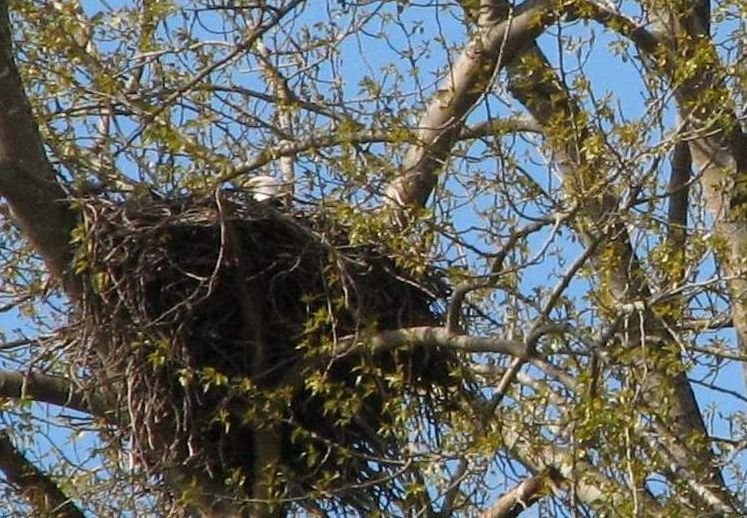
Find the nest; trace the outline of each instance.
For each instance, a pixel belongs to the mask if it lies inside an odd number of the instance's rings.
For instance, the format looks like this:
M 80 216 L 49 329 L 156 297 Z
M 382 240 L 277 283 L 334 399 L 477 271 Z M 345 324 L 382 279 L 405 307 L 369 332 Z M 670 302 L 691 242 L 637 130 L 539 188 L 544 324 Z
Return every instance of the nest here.
M 221 482 L 231 479 L 248 496 L 262 468 L 255 457 L 268 435 L 275 442 L 275 494 L 280 498 L 310 498 L 337 495 L 360 507 L 380 505 L 389 496 L 381 483 L 395 471 L 385 459 L 401 459 L 402 430 L 394 424 L 417 414 L 431 420 L 447 409 L 460 389 L 459 360 L 451 351 L 414 347 L 378 352 L 365 347 L 365 338 L 378 331 L 418 325 L 439 325 L 433 302 L 443 294 L 437 281 L 403 271 L 381 245 L 350 243 L 348 228 L 309 210 L 292 212 L 239 196 L 166 200 L 146 198 L 117 203 L 98 200 L 82 201 L 84 218 L 76 267 L 84 278 L 85 365 L 98 380 L 114 388 L 129 424 L 128 439 L 148 472 L 165 474 L 172 466 L 188 466 Z

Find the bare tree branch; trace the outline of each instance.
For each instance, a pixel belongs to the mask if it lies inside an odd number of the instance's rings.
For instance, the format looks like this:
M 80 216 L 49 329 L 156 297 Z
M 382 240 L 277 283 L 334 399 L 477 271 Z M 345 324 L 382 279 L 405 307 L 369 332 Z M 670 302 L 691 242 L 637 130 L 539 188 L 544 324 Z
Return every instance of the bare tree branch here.
M 400 131 L 394 132 L 388 129 L 382 130 L 365 130 L 341 133 L 333 130 L 327 134 L 320 133 L 307 138 L 281 142 L 264 150 L 248 162 L 240 164 L 223 175 L 215 182 L 216 186 L 261 169 L 273 161 L 307 152 L 341 145 L 379 143 L 398 143 L 407 142 L 414 143 L 418 142 L 417 134 L 407 134 Z M 511 117 L 494 119 L 471 127 L 462 128 L 457 138 L 458 141 L 476 139 L 492 135 L 500 135 L 510 133 L 529 132 L 536 133 L 541 130 L 536 123 L 524 117 Z
M 386 195 L 389 203 L 395 207 L 424 205 L 436 183 L 438 172 L 447 158 L 462 129 L 465 117 L 490 86 L 495 75 L 505 63 L 509 62 L 541 33 L 560 14 L 557 3 L 540 0 L 529 0 L 514 9 L 504 2 L 495 0 L 481 3 L 477 30 L 429 103 L 418 124 L 416 132 L 418 143 L 409 150 L 404 162 L 401 174 L 389 184 Z
M 46 156 L 40 136 L 13 57 L 11 32 L 7 0 L 1 0 L 0 5 L 0 195 L 6 199 L 25 234 L 44 260 L 50 271 L 55 277 L 64 280 L 69 294 L 73 294 L 77 291 L 66 274 L 71 257 L 71 251 L 69 246 L 70 232 L 75 224 L 75 218 L 65 202 L 66 194 L 56 181 L 55 174 Z
M 225 66 L 233 62 L 243 55 L 252 50 L 256 43 L 261 40 L 262 36 L 277 25 L 285 16 L 301 4 L 305 0 L 290 0 L 288 4 L 274 10 L 272 18 L 264 23 L 258 21 L 242 41 L 238 42 L 233 50 L 214 62 L 205 66 L 200 70 L 181 87 L 169 94 L 169 96 L 162 100 L 157 108 L 149 114 L 147 118 L 141 126 L 128 140 L 128 144 L 134 142 L 142 133 L 147 126 L 155 120 L 176 101 L 190 91 L 196 88 L 206 77 Z
M 584 200 L 581 208 L 586 217 L 580 224 L 579 231 L 586 243 L 600 233 L 607 236 L 607 246 L 612 247 L 612 264 L 598 265 L 597 270 L 603 285 L 609 287 L 610 304 L 619 305 L 627 300 L 646 299 L 651 294 L 639 261 L 634 254 L 625 226 L 614 219 L 620 205 L 615 197 L 602 187 L 598 194 L 589 194 L 600 190 L 600 179 L 597 175 L 599 170 L 605 171 L 604 164 L 587 159 L 584 154 L 585 143 L 593 131 L 585 125 L 579 108 L 561 83 L 547 60 L 537 46 L 532 46 L 519 61 L 509 64 L 510 90 L 545 128 L 546 136 L 553 146 L 557 166 L 565 179 L 564 184 L 571 198 Z M 674 393 L 672 404 L 666 411 L 675 424 L 678 437 L 688 437 L 694 433 L 707 438 L 707 432 L 696 399 L 683 369 L 677 373 L 661 373 L 652 375 L 645 390 L 648 398 L 661 398 L 663 393 Z M 709 484 L 713 484 L 728 495 L 724 481 L 709 449 L 704 447 L 697 453 L 672 446 L 678 461 L 684 467 L 692 465 L 694 461 L 711 467 Z M 644 337 L 663 337 L 666 344 L 668 332 L 659 325 L 658 321 L 650 311 L 638 312 L 627 334 L 632 337 L 630 344 L 640 344 Z M 561 119 L 571 127 L 561 132 L 553 123 Z
M 365 350 L 378 352 L 395 349 L 404 345 L 414 346 L 443 347 L 466 353 L 492 353 L 505 354 L 517 357 L 525 357 L 527 350 L 524 342 L 493 338 L 470 336 L 452 333 L 442 327 L 414 327 L 381 332 L 360 342 L 353 344 L 346 350 L 345 354 L 353 354 Z M 345 337 L 341 340 L 345 343 Z
M 546 487 L 547 479 L 552 473 L 550 469 L 526 479 L 503 496 L 486 510 L 480 514 L 480 518 L 514 518 L 519 516 L 523 512 L 540 500 L 541 500 L 548 488 Z
M 82 390 L 73 382 L 66 378 L 38 373 L 22 373 L 14 371 L 0 371 L 0 395 L 9 398 L 27 398 L 38 401 L 76 410 L 99 417 L 110 418 L 115 409 L 111 404 L 107 402 L 103 395 L 92 395 Z
M 686 229 L 688 217 L 689 185 L 692 174 L 691 170 L 692 164 L 688 142 L 678 142 L 675 146 L 672 161 L 670 181 L 668 187 L 669 196 L 668 223 L 666 242 L 669 252 L 673 255 L 672 270 L 667 272 L 670 285 L 676 285 L 683 282 L 686 270 L 684 262 L 687 233 Z
M 7 432 L 4 430 L 0 432 L 0 470 L 4 473 L 6 480 L 20 492 L 29 502 L 38 514 L 58 518 L 84 518 L 84 514 L 78 508 L 60 489 L 58 485 L 34 465 L 13 445 Z

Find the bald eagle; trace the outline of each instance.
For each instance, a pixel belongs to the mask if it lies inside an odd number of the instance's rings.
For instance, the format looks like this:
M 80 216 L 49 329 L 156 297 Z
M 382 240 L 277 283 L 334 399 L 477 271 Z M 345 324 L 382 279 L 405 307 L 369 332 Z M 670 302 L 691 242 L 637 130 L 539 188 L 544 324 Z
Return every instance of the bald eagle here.
M 281 201 L 283 194 L 283 182 L 271 176 L 264 175 L 261 175 L 250 178 L 243 183 L 243 187 L 249 191 L 254 199 L 259 202 L 272 201 Z

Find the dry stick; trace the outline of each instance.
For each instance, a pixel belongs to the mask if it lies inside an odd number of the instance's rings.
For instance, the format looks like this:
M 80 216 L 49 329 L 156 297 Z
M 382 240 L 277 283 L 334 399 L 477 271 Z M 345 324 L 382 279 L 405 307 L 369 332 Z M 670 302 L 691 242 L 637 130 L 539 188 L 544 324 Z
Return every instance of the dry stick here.
M 198 470 L 182 465 L 163 468 L 163 474 L 168 486 L 176 491 L 189 496 L 186 506 L 191 514 L 204 516 L 246 516 L 246 495 L 237 495 L 236 487 L 222 479 L 214 479 L 211 474 L 203 470 Z M 220 191 L 215 191 L 215 198 L 220 224 L 220 250 L 209 279 L 208 292 L 212 291 L 219 272 L 224 268 L 226 261 L 235 260 L 238 264 L 236 269 L 241 269 L 240 258 L 232 254 L 241 252 L 230 222 L 230 204 L 224 204 Z M 263 498 L 252 511 L 260 518 L 275 518 L 275 515 L 268 512 L 268 502 Z M 246 298 L 242 295 L 241 306 L 242 313 L 252 311 L 246 307 Z M 272 450 L 268 448 L 260 453 L 273 454 Z M 262 458 L 255 458 L 255 469 Z M 244 282 L 237 282 L 239 288 L 244 288 Z M 245 336 L 251 336 L 251 331 L 245 331 Z M 258 345 L 259 357 L 262 357 L 262 352 Z M 244 320 L 245 327 L 251 320 Z M 239 252 L 233 251 L 235 246 Z M 258 325 L 254 330 L 260 330 Z M 266 480 L 262 478 L 254 480 Z M 237 274 L 242 281 L 241 275 Z M 196 295 L 196 290 L 192 296 Z
M 7 432 L 3 429 L 0 433 L 0 470 L 4 473 L 6 480 L 20 492 L 39 515 L 50 516 L 57 518 L 85 518 L 83 512 L 66 496 L 55 482 L 47 475 L 40 470 L 19 451 L 13 445 Z

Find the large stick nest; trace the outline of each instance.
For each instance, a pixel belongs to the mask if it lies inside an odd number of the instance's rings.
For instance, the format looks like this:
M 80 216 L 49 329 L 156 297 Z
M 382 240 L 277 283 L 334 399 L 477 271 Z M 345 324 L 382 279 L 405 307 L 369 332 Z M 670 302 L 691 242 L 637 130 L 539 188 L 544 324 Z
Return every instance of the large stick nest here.
M 165 473 L 173 466 L 189 466 L 220 481 L 230 478 L 249 495 L 258 469 L 254 455 L 265 446 L 258 437 L 276 437 L 279 497 L 339 494 L 352 500 L 350 485 L 366 488 L 353 498 L 377 504 L 390 497 L 377 482 L 399 469 L 397 464 L 388 465 L 386 459 L 402 460 L 403 431 L 395 425 L 413 417 L 432 424 L 438 413 L 447 412 L 461 388 L 458 357 L 450 351 L 412 347 L 378 352 L 359 346 L 375 331 L 418 325 L 439 325 L 433 300 L 444 295 L 437 282 L 404 271 L 381 245 L 350 243 L 348 229 L 319 213 L 282 210 L 244 197 L 168 200 L 134 199 L 123 204 L 97 200 L 84 200 L 77 267 L 85 280 L 84 326 L 87 346 L 86 366 L 99 380 L 116 389 L 136 454 L 152 474 Z

